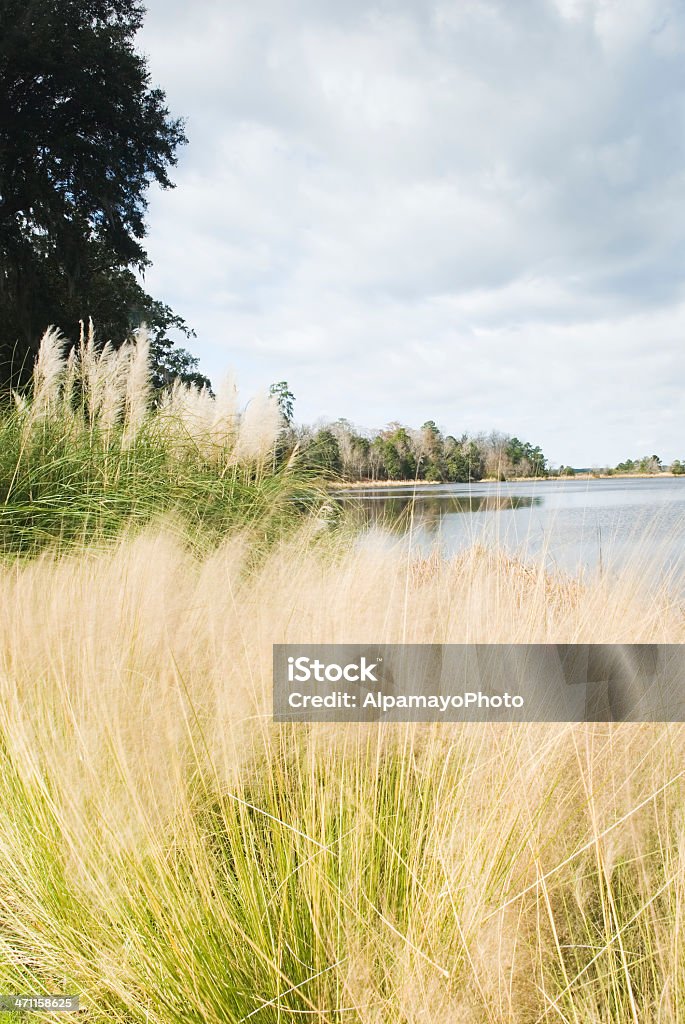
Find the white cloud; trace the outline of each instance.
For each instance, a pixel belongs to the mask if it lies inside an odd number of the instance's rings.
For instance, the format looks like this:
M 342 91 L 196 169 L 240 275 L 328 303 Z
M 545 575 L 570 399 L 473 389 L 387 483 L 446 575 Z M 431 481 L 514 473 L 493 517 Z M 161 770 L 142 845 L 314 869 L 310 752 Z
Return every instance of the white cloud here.
M 396 417 L 415 424 L 431 416 L 451 430 L 500 428 L 528 436 L 559 462 L 616 461 L 644 442 L 667 458 L 682 456 L 674 383 L 682 377 L 683 292 L 680 271 L 685 245 L 681 213 L 685 177 L 685 103 L 680 46 L 685 20 L 676 0 L 554 0 L 361 3 L 309 0 L 184 4 L 152 0 L 141 41 L 173 112 L 187 114 L 190 145 L 181 155 L 175 192 L 151 194 L 148 287 L 192 322 L 204 370 L 218 378 L 226 364 L 236 365 L 244 388 L 286 377 L 296 393 L 299 418 L 342 415 L 370 426 Z

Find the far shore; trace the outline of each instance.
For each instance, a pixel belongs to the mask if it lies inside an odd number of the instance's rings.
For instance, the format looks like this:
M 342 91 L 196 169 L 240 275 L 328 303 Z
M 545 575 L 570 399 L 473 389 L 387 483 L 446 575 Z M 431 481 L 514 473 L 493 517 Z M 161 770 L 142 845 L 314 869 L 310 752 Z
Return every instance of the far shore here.
M 491 477 L 470 481 L 472 485 L 506 483 L 533 483 L 550 481 L 561 482 L 571 482 L 581 480 L 616 479 L 645 479 L 676 478 L 682 474 L 675 474 L 669 471 L 657 473 L 578 473 L 573 476 L 510 477 L 503 481 L 496 478 Z M 339 490 L 378 488 L 426 487 L 433 488 L 456 482 L 430 481 L 411 479 L 407 480 L 374 480 L 343 482 L 335 482 L 330 484 L 331 488 Z

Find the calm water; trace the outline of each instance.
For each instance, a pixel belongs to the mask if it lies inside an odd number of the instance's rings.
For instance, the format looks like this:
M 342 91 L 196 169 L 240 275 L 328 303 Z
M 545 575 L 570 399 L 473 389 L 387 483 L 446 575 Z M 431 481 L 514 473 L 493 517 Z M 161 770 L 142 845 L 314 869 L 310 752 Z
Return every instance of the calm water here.
M 583 567 L 620 568 L 630 561 L 640 572 L 658 576 L 672 575 L 685 585 L 685 478 L 554 480 L 513 483 L 452 484 L 429 486 L 357 489 L 337 492 L 337 498 L 353 509 L 365 531 L 379 532 L 389 540 L 398 537 L 424 553 L 437 547 L 447 557 L 472 542 L 498 542 L 510 550 L 528 557 L 543 557 L 548 564 L 574 572 Z

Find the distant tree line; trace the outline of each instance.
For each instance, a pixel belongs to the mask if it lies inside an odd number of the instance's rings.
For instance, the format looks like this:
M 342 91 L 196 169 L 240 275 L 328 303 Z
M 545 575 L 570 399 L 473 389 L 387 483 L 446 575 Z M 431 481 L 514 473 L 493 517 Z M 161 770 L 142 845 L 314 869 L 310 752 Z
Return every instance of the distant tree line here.
M 416 430 L 395 421 L 378 430 L 360 430 L 344 418 L 318 427 L 293 425 L 295 398 L 286 381 L 280 381 L 269 389 L 277 397 L 285 428 L 279 444 L 280 458 L 287 459 L 296 448 L 302 462 L 313 471 L 351 481 L 416 480 L 430 482 L 469 482 L 488 478 L 502 481 L 515 478 L 575 477 L 577 470 L 566 464 L 552 470 L 540 447 L 501 432 L 453 435 L 443 433 L 432 419 Z M 677 459 L 667 468 L 657 454 L 622 461 L 614 468 L 583 470 L 597 476 L 619 473 L 659 473 L 668 469 L 675 475 L 685 475 L 685 462 Z
M 681 460 L 677 459 L 667 468 L 663 463 L 660 457 L 656 455 L 644 456 L 638 459 L 627 459 L 619 463 L 615 468 L 616 472 L 627 473 L 658 473 L 667 470 L 676 475 L 685 475 L 685 465 Z
M 294 433 L 303 458 L 310 468 L 350 481 L 417 480 L 432 482 L 460 482 L 477 481 L 486 477 L 503 480 L 515 477 L 540 477 L 548 475 L 547 461 L 540 447 L 502 433 L 479 434 L 474 436 L 443 434 L 433 420 L 428 420 L 417 430 L 394 421 L 382 430 L 361 432 L 345 419 L 340 419 L 321 428 L 301 428 Z

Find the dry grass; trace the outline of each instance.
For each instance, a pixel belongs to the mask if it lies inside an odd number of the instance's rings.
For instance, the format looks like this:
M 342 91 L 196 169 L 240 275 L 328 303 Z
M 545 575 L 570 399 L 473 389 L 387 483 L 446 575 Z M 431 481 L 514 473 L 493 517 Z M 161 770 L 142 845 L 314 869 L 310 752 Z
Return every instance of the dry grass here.
M 0 576 L 0 991 L 80 991 L 92 1021 L 204 1021 L 528 1024 L 545 1021 L 677 1024 L 685 1018 L 685 820 L 682 813 L 683 731 L 678 725 L 490 726 L 275 726 L 269 722 L 271 646 L 274 642 L 685 641 L 684 610 L 665 593 L 645 593 L 630 579 L 558 580 L 503 555 L 477 548 L 452 561 L 408 560 L 400 548 L 357 547 L 307 529 L 298 539 L 274 549 L 258 569 L 249 568 L 250 544 L 235 535 L 208 557 L 197 559 L 169 532 L 154 530 L 105 548 L 3 568 Z

